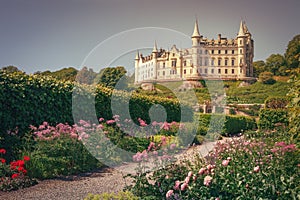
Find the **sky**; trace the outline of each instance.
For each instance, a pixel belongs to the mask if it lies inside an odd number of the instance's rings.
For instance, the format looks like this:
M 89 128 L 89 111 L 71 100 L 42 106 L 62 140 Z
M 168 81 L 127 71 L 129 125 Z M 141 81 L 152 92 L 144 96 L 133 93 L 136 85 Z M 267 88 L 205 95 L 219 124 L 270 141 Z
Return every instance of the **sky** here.
M 142 52 L 152 49 L 155 40 L 159 48 L 170 49 L 173 43 L 179 48 L 187 48 L 191 47 L 190 37 L 193 31 L 194 23 L 197 18 L 201 35 L 208 38 L 216 38 L 219 33 L 224 37 L 235 38 L 238 31 L 241 19 L 245 20 L 254 40 L 255 49 L 254 54 L 254 60 L 264 60 L 270 55 L 274 53 L 284 54 L 287 44 L 295 35 L 300 34 L 300 0 L 294 0 L 179 0 L 94 0 L 0 0 L 0 67 L 13 65 L 28 73 L 48 70 L 53 71 L 71 66 L 79 69 L 83 66 L 91 67 L 96 71 L 104 67 L 116 65 L 132 65 L 137 48 Z

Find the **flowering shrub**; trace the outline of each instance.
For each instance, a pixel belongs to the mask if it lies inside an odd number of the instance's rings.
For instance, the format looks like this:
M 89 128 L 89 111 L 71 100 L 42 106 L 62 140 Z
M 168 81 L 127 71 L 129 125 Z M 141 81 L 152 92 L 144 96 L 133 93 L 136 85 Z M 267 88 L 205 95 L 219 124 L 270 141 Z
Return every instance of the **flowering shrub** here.
M 260 199 L 299 199 L 300 195 L 299 191 L 300 179 L 299 175 L 300 169 L 299 165 L 300 161 L 299 150 L 295 144 L 284 141 L 277 141 L 275 137 L 265 141 L 259 138 L 257 139 L 237 138 L 226 141 L 218 142 L 213 150 L 205 159 L 205 163 L 199 162 L 177 166 L 166 167 L 152 173 L 141 173 L 137 180 L 144 180 L 142 183 L 137 181 L 132 190 L 135 194 L 142 198 L 152 195 L 152 199 L 250 199 Z M 150 185 L 149 180 L 152 181 Z M 152 191 L 147 193 L 148 190 Z M 180 169 L 180 171 L 174 169 Z
M 30 159 L 28 156 L 24 156 L 22 160 L 18 160 L 10 162 L 10 164 L 6 163 L 6 161 L 4 158 L 0 158 L 0 180 L 1 178 L 0 185 L 0 190 L 5 191 L 15 190 L 16 189 L 30 186 L 36 183 L 35 180 L 31 179 L 27 176 L 27 171 L 25 167 L 25 162 L 29 161 Z M 0 154 L 6 154 L 6 150 L 2 148 L 1 150 L 0 148 Z

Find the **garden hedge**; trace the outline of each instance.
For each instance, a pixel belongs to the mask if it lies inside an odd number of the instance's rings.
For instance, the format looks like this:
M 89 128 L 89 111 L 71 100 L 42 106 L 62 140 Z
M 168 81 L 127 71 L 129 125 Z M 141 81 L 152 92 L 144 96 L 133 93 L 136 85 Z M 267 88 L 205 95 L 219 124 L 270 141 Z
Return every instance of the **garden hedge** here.
M 17 128 L 22 134 L 26 131 L 31 124 L 36 126 L 47 120 L 50 124 L 66 123 L 73 124 L 75 119 L 73 115 L 83 116 L 91 111 L 96 111 L 97 117 L 103 117 L 107 119 L 111 119 L 113 114 L 121 114 L 127 110 L 123 106 L 116 109 L 121 113 L 113 113 L 111 107 L 111 97 L 113 90 L 101 86 L 91 87 L 93 86 L 80 85 L 76 83 L 67 81 L 63 82 L 50 77 L 38 75 L 28 75 L 22 72 L 10 73 L 0 70 L 0 118 L 2 126 L 0 130 L 1 134 L 5 133 L 9 130 L 13 130 Z M 187 106 L 180 105 L 178 101 L 159 97 L 151 97 L 118 91 L 113 93 L 115 98 L 120 103 L 116 105 L 125 105 L 129 102 L 129 109 L 131 119 L 135 120 L 140 117 L 150 122 L 150 118 L 148 113 L 149 109 L 152 105 L 159 104 L 163 106 L 167 113 L 167 121 L 188 121 L 193 119 L 192 109 Z M 85 105 L 86 100 L 91 98 L 95 99 L 95 105 Z M 76 101 L 79 105 L 72 105 L 72 101 Z M 76 113 L 71 112 L 75 107 Z M 75 95 L 72 94 L 75 89 Z
M 288 113 L 287 109 L 273 109 L 265 108 L 267 109 L 262 109 L 260 110 L 259 119 L 258 125 L 259 129 L 264 130 L 271 130 L 280 125 L 281 126 L 287 126 L 288 124 Z
M 230 135 L 234 135 L 242 132 L 246 130 L 253 130 L 257 128 L 257 127 L 256 123 L 254 119 L 250 117 L 242 116 L 214 114 L 202 114 L 201 113 L 200 118 L 199 129 L 203 126 L 209 127 L 207 132 L 217 132 L 227 136 Z

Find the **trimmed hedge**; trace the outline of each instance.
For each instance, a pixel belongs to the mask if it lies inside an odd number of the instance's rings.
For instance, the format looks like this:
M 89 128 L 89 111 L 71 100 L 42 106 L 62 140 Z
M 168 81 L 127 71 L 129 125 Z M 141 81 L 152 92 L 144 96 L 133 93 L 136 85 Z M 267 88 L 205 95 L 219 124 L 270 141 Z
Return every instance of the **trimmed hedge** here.
M 268 97 L 265 101 L 265 108 L 278 109 L 282 109 L 286 108 L 287 104 L 288 106 L 289 101 L 287 97 Z
M 209 127 L 207 132 L 218 133 L 219 133 L 226 136 L 230 135 L 234 135 L 242 132 L 246 130 L 253 130 L 257 128 L 256 121 L 252 118 L 244 116 L 223 115 L 215 114 L 202 114 L 200 115 L 200 119 L 199 128 L 200 128 L 204 126 Z
M 136 121 L 139 117 L 150 121 L 149 110 L 153 105 L 158 104 L 162 105 L 165 109 L 167 113 L 167 121 L 191 121 L 193 116 L 191 107 L 183 106 L 177 101 L 170 99 L 155 97 L 150 97 L 137 94 L 132 95 L 126 92 L 116 91 L 100 86 L 91 86 L 81 85 L 67 81 L 63 82 L 50 77 L 46 77 L 35 75 L 27 75 L 21 72 L 10 73 L 0 70 L 0 115 L 1 125 L 0 133 L 3 134 L 9 130 L 13 130 L 17 127 L 22 134 L 28 130 L 29 125 L 36 126 L 47 120 L 50 124 L 67 123 L 72 124 L 81 118 L 84 120 L 95 120 L 95 117 L 103 117 L 106 119 L 111 119 L 114 113 L 119 115 L 128 113 L 128 116 Z M 111 100 L 112 94 L 115 103 L 112 111 Z M 72 105 L 72 101 L 77 103 Z
M 262 130 L 270 130 L 275 128 L 276 126 L 281 125 L 287 126 L 288 124 L 288 111 L 285 109 L 270 109 L 266 108 L 268 109 L 262 109 L 260 110 L 258 127 Z

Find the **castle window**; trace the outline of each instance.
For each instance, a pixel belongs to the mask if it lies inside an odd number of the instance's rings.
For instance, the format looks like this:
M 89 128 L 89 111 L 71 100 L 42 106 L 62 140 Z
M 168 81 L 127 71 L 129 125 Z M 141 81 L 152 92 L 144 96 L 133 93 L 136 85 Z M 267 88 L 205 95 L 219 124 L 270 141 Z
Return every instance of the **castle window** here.
M 205 69 L 205 74 L 207 74 L 207 72 L 208 72 L 206 68 Z
M 232 54 L 236 53 L 234 52 L 236 51 L 232 50 Z
M 163 76 L 165 76 L 165 71 L 163 71 Z
M 218 59 L 218 66 L 222 65 L 221 64 L 221 59 Z
M 205 50 L 205 54 L 208 54 L 208 50 Z
M 211 73 L 214 74 L 214 69 L 211 69 Z
M 157 75 L 160 76 L 160 73 L 158 71 Z
M 174 56 L 172 57 L 175 57 L 175 53 L 171 54 Z
M 235 60 L 233 58 L 231 61 L 231 65 L 234 66 L 235 64 Z
M 199 53 L 202 54 L 202 50 L 200 50 Z
M 205 64 L 203 65 L 207 66 L 208 64 L 208 58 L 205 58 Z
M 199 66 L 202 66 L 202 57 L 200 57 L 199 64 Z
M 211 62 L 211 66 L 214 66 L 215 59 L 212 59 Z
M 193 72 L 193 69 L 190 69 L 190 74 L 194 73 Z
M 228 64 L 228 60 L 226 58 L 225 60 L 225 66 L 229 65 Z
M 221 69 L 218 69 L 218 74 L 221 74 Z
M 240 49 L 240 54 L 242 54 L 242 49 Z
M 176 67 L 176 60 L 172 60 L 172 67 Z
M 214 50 L 212 50 L 211 53 L 214 54 Z
M 241 65 L 243 63 L 243 59 L 241 57 L 240 62 Z
M 232 74 L 234 74 L 234 71 L 236 70 L 232 69 Z
M 240 46 L 242 44 L 242 40 L 240 40 Z
M 228 69 L 225 69 L 225 74 L 228 74 Z
M 186 69 L 184 69 L 184 74 L 186 74 Z
M 218 54 L 221 54 L 221 50 L 218 50 Z
M 200 72 L 202 75 L 202 68 L 200 68 Z
M 163 62 L 163 68 L 165 68 L 165 62 Z
M 186 61 L 185 62 L 184 60 L 183 65 L 186 66 Z
M 228 54 L 228 52 L 229 51 L 225 50 L 225 54 Z

